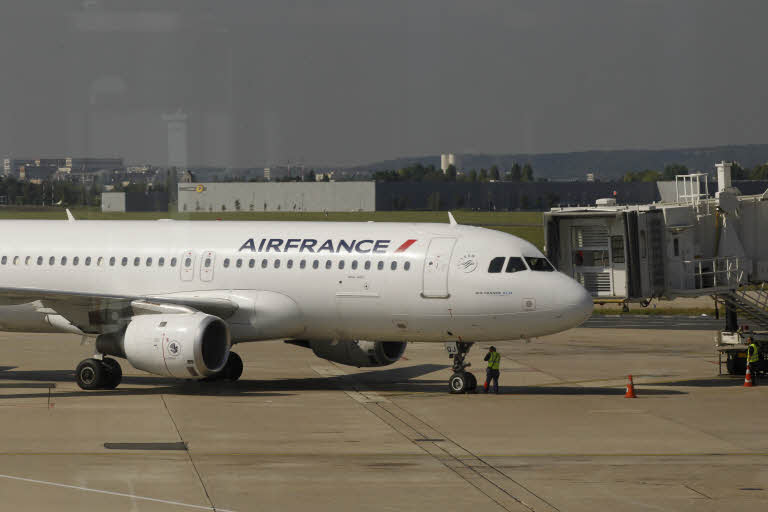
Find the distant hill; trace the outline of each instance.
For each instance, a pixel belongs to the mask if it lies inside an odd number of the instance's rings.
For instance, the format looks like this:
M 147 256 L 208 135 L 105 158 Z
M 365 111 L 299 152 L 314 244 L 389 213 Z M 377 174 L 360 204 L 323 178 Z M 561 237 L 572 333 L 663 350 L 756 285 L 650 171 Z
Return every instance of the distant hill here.
M 516 162 L 523 164 L 530 161 L 536 177 L 555 178 L 578 178 L 583 179 L 588 172 L 593 172 L 603 180 L 619 178 L 627 172 L 649 169 L 662 170 L 666 165 L 674 163 L 685 165 L 691 170 L 705 172 L 714 172 L 714 164 L 722 160 L 739 162 L 743 167 L 749 167 L 768 162 L 768 144 L 758 145 L 738 145 L 710 147 L 655 150 L 601 150 L 565 153 L 481 155 L 467 154 L 461 155 L 463 169 L 475 169 L 488 168 L 495 165 L 507 170 Z M 440 156 L 409 157 L 390 160 L 354 167 L 359 171 L 372 171 L 397 169 L 418 163 L 440 167 Z

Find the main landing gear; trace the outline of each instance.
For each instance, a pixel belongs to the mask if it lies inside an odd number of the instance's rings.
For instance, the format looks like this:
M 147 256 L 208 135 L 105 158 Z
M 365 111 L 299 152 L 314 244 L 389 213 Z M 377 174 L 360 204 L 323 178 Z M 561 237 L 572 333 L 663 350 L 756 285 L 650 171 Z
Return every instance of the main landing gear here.
M 119 364 L 116 360 L 105 357 L 100 360 L 95 358 L 86 359 L 80 362 L 75 371 L 75 379 L 80 388 L 85 390 L 114 389 L 118 386 L 122 378 L 122 371 Z
M 210 376 L 203 380 L 207 382 L 222 381 L 228 381 L 233 382 L 238 380 L 242 374 L 243 370 L 243 364 L 242 360 L 238 354 L 230 351 L 229 354 L 228 359 L 224 367 L 220 371 L 215 374 Z
M 470 349 L 473 344 L 472 342 L 452 342 L 444 344 L 449 356 L 453 361 L 453 374 L 449 380 L 449 387 L 450 393 L 455 394 L 473 392 L 477 387 L 477 381 L 475 375 L 465 370 L 471 363 L 465 362 L 465 358 Z

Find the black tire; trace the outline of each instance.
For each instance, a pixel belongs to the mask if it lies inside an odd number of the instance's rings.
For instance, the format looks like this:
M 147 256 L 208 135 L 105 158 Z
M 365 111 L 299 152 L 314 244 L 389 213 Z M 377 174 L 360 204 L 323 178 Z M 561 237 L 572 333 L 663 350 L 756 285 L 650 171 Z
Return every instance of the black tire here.
M 243 363 L 241 357 L 236 353 L 230 352 L 227 362 L 221 373 L 221 377 L 225 380 L 233 382 L 239 379 L 243 372 Z
M 116 360 L 109 358 L 103 358 L 102 363 L 106 371 L 106 375 L 104 389 L 115 389 L 120 384 L 122 377 L 122 370 L 120 364 Z
M 468 383 L 467 374 L 463 372 L 458 372 L 453 374 L 449 380 L 449 388 L 451 394 L 461 394 L 466 392 Z
M 92 358 L 90 358 L 80 362 L 75 371 L 75 380 L 79 387 L 84 390 L 94 390 L 101 389 L 105 383 L 106 371 L 105 367 L 102 362 Z
M 476 390 L 477 386 L 477 380 L 474 374 L 467 371 L 466 375 L 468 382 L 467 391 L 469 392 L 473 392 Z

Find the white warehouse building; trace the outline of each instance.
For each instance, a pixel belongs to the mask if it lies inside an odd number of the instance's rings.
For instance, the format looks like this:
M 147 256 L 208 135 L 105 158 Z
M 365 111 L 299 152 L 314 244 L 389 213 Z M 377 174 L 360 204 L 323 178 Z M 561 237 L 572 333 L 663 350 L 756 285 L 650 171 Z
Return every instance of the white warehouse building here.
M 276 183 L 254 182 L 216 183 L 178 183 L 178 212 L 213 211 L 303 211 L 309 212 L 336 211 L 375 211 L 375 181 L 365 182 L 284 182 Z

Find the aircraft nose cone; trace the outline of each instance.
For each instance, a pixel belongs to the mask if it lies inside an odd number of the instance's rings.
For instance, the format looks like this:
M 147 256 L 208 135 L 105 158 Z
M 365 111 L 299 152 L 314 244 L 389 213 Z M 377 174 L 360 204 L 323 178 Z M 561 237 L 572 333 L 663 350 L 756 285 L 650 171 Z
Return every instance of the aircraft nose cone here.
M 579 283 L 564 275 L 564 280 L 555 292 L 564 318 L 571 327 L 576 327 L 580 325 L 592 315 L 593 309 L 593 299 L 589 292 Z

